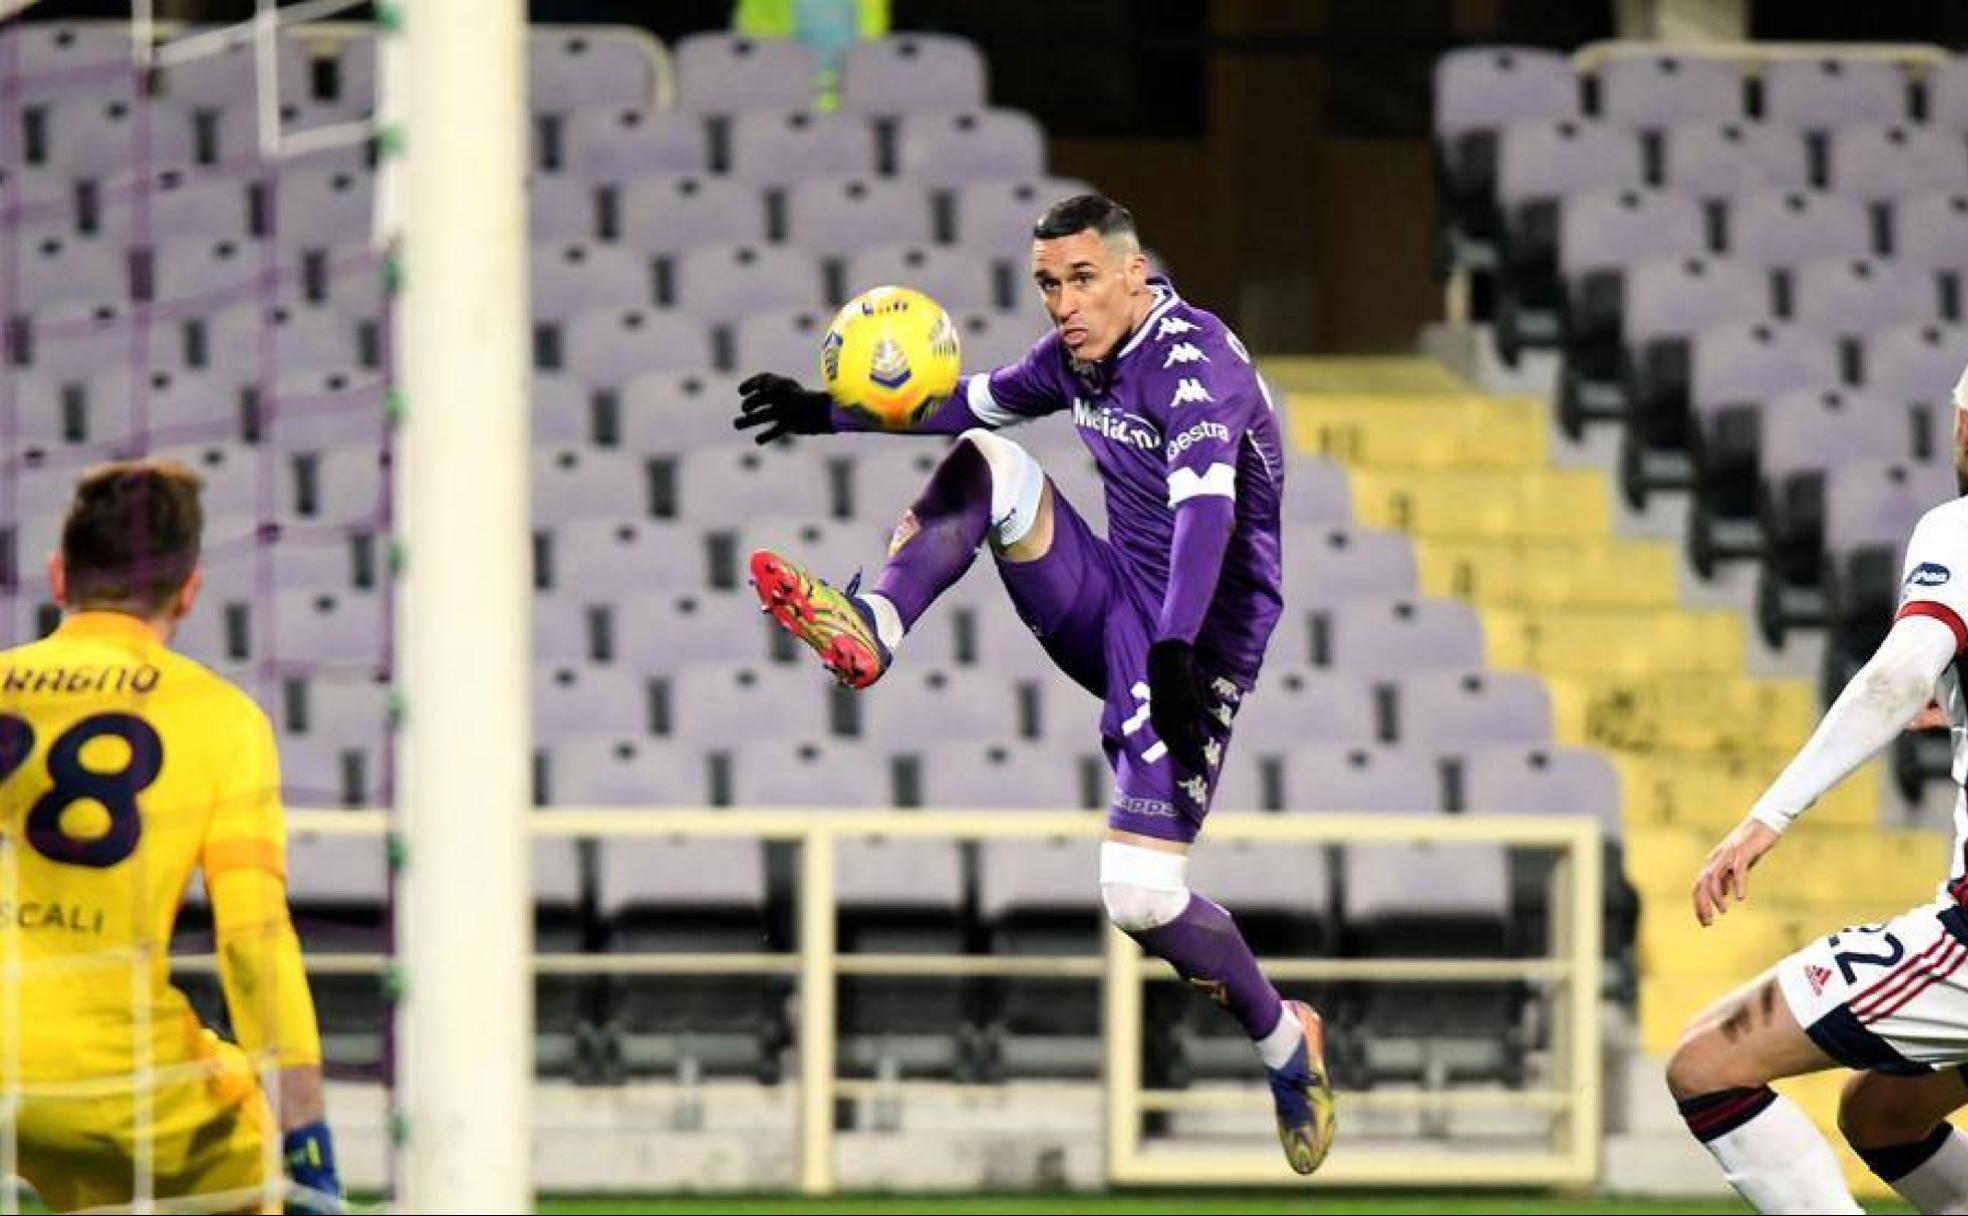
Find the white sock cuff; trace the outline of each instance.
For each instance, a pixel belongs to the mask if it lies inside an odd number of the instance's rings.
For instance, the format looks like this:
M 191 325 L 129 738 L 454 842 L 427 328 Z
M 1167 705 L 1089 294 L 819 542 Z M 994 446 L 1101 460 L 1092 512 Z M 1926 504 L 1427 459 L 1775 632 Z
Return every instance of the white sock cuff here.
M 1007 547 L 1024 538 L 1036 524 L 1044 485 L 1044 472 L 1038 461 L 1020 445 L 981 428 L 972 428 L 959 438 L 971 442 L 984 456 L 990 469 L 992 484 L 991 520 L 994 540 L 999 547 Z
M 1186 854 L 1162 851 L 1117 841 L 1103 841 L 1100 853 L 1100 880 L 1102 884 L 1126 885 L 1161 892 L 1187 891 L 1186 872 L 1188 861 Z

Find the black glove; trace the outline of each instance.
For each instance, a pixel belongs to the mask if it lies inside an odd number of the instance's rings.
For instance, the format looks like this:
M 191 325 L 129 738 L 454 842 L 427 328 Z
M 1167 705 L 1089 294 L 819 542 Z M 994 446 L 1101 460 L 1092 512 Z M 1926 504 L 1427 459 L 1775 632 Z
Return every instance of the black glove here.
M 1182 640 L 1166 640 L 1153 643 L 1148 654 L 1147 669 L 1151 724 L 1176 764 L 1193 774 L 1206 773 L 1206 680 L 1197 668 L 1193 645 Z
M 831 401 L 827 393 L 804 389 L 796 380 L 770 373 L 758 373 L 739 385 L 741 395 L 740 416 L 734 420 L 734 428 L 767 427 L 756 438 L 757 443 L 766 444 L 786 435 L 832 433 L 834 429 L 830 412 Z

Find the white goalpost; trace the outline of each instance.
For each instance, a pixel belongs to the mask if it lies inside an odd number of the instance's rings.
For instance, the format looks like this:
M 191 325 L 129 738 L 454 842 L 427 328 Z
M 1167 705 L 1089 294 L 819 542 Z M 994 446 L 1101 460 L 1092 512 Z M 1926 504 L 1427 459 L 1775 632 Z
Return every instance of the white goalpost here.
M 397 904 L 405 991 L 396 1015 L 402 1050 L 399 1206 L 417 1212 L 522 1212 L 531 1210 L 532 932 L 527 819 L 530 808 L 528 493 L 526 230 L 523 192 L 526 77 L 524 8 L 517 0 L 409 0 L 404 4 L 401 65 L 385 64 L 382 92 L 402 130 L 403 278 L 398 335 L 406 408 L 397 478 L 408 554 L 397 607 L 405 705 L 398 821 L 408 834 Z

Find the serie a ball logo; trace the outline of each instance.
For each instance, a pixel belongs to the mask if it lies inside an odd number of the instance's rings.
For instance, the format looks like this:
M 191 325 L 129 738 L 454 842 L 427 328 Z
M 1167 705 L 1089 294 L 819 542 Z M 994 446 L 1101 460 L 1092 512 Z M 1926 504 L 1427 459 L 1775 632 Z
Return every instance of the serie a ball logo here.
M 846 304 L 836 316 L 820 351 L 821 372 L 828 392 L 843 409 L 861 415 L 880 429 L 907 430 L 916 425 L 936 404 L 955 390 L 960 366 L 960 344 L 956 330 L 944 309 L 924 293 L 904 287 L 882 286 L 865 291 Z

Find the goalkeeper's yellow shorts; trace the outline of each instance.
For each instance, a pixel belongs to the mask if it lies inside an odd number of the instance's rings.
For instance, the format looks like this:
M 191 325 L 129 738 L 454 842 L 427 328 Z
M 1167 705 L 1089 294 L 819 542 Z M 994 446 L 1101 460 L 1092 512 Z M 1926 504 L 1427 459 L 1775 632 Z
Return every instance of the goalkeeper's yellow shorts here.
M 32 1087 L 23 1097 L 19 1121 L 19 1171 L 54 1212 L 130 1204 L 134 1198 L 139 1143 L 150 1144 L 151 1193 L 164 1211 L 281 1211 L 277 1200 L 268 1206 L 267 1180 L 279 1178 L 278 1137 L 270 1108 L 243 1051 L 202 1030 L 191 1063 L 173 1066 L 148 1089 L 148 1111 L 144 1113 L 126 1078 L 115 1084 L 84 1082 Z M 140 1135 L 139 1123 L 148 1123 L 148 1135 Z

